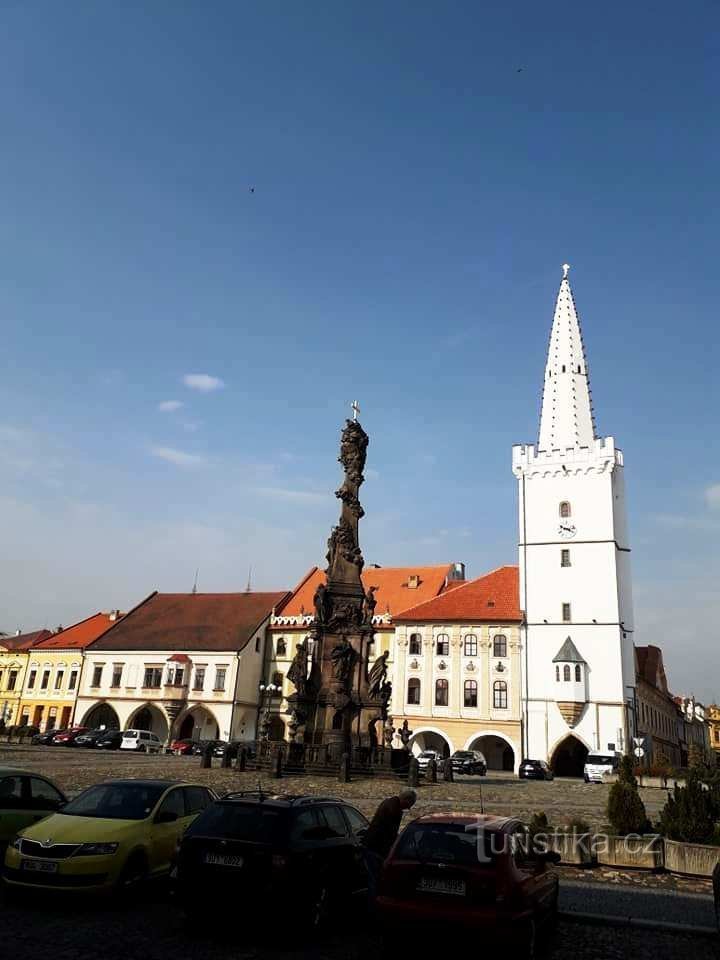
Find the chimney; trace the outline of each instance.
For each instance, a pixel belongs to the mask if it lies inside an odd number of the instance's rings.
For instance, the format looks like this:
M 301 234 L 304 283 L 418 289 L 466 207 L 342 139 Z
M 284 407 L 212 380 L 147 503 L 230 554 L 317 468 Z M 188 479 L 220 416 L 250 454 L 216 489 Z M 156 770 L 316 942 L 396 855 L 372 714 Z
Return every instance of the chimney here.
M 407 586 L 410 589 L 416 589 L 419 587 L 420 579 L 419 575 L 415 574 L 411 574 L 408 579 Z
M 109 615 L 109 619 L 111 622 L 115 622 L 118 618 L 119 614 L 119 610 L 116 609 L 111 611 Z
M 21 634 L 21 630 L 19 629 L 17 629 L 15 633 L 15 636 L 20 636 Z

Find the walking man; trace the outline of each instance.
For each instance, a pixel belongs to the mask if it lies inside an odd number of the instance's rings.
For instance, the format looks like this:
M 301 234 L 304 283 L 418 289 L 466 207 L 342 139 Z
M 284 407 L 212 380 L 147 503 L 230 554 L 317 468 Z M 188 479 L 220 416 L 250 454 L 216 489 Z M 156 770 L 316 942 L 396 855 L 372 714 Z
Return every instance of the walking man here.
M 381 802 L 374 815 L 368 828 L 364 841 L 366 863 L 370 896 L 374 899 L 382 866 L 398 835 L 404 811 L 411 809 L 416 802 L 417 796 L 414 790 L 404 790 L 397 796 L 387 798 Z

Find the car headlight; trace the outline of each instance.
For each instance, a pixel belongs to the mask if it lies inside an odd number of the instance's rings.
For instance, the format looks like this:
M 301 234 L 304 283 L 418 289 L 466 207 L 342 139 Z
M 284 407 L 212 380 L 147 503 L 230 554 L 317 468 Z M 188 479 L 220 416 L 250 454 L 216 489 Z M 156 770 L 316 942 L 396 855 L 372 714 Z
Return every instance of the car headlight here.
M 92 856 L 113 855 L 118 851 L 119 843 L 83 843 L 75 852 L 74 856 Z

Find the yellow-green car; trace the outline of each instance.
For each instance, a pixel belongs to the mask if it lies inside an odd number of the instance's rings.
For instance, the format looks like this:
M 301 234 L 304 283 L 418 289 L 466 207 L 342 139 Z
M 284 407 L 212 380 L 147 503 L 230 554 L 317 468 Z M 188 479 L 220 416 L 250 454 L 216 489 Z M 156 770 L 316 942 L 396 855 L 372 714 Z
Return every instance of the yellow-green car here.
M 21 830 L 8 846 L 5 857 L 4 880 L 11 886 L 58 889 L 128 889 L 151 877 L 169 873 L 172 866 L 177 842 L 193 819 L 217 798 L 206 786 L 162 780 L 132 780 L 128 779 L 99 784 L 85 790 L 61 810 L 34 826 Z

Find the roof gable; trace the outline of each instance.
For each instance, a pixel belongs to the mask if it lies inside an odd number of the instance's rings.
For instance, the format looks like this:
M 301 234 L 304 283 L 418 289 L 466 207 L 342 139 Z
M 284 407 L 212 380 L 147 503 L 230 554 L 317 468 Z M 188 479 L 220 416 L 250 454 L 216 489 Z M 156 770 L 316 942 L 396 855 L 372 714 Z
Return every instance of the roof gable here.
M 465 621 L 476 622 L 522 622 L 522 612 L 519 606 L 519 567 L 509 565 L 500 567 L 480 577 L 465 583 L 430 600 L 407 609 L 396 619 L 405 622 L 438 621 L 453 622 Z
M 568 636 L 558 652 L 553 659 L 552 663 L 579 663 L 584 664 L 585 662 L 576 647 L 571 638 Z
M 121 614 L 100 612 L 54 634 L 36 644 L 38 648 L 45 650 L 56 649 L 84 649 L 113 627 L 122 618 Z

